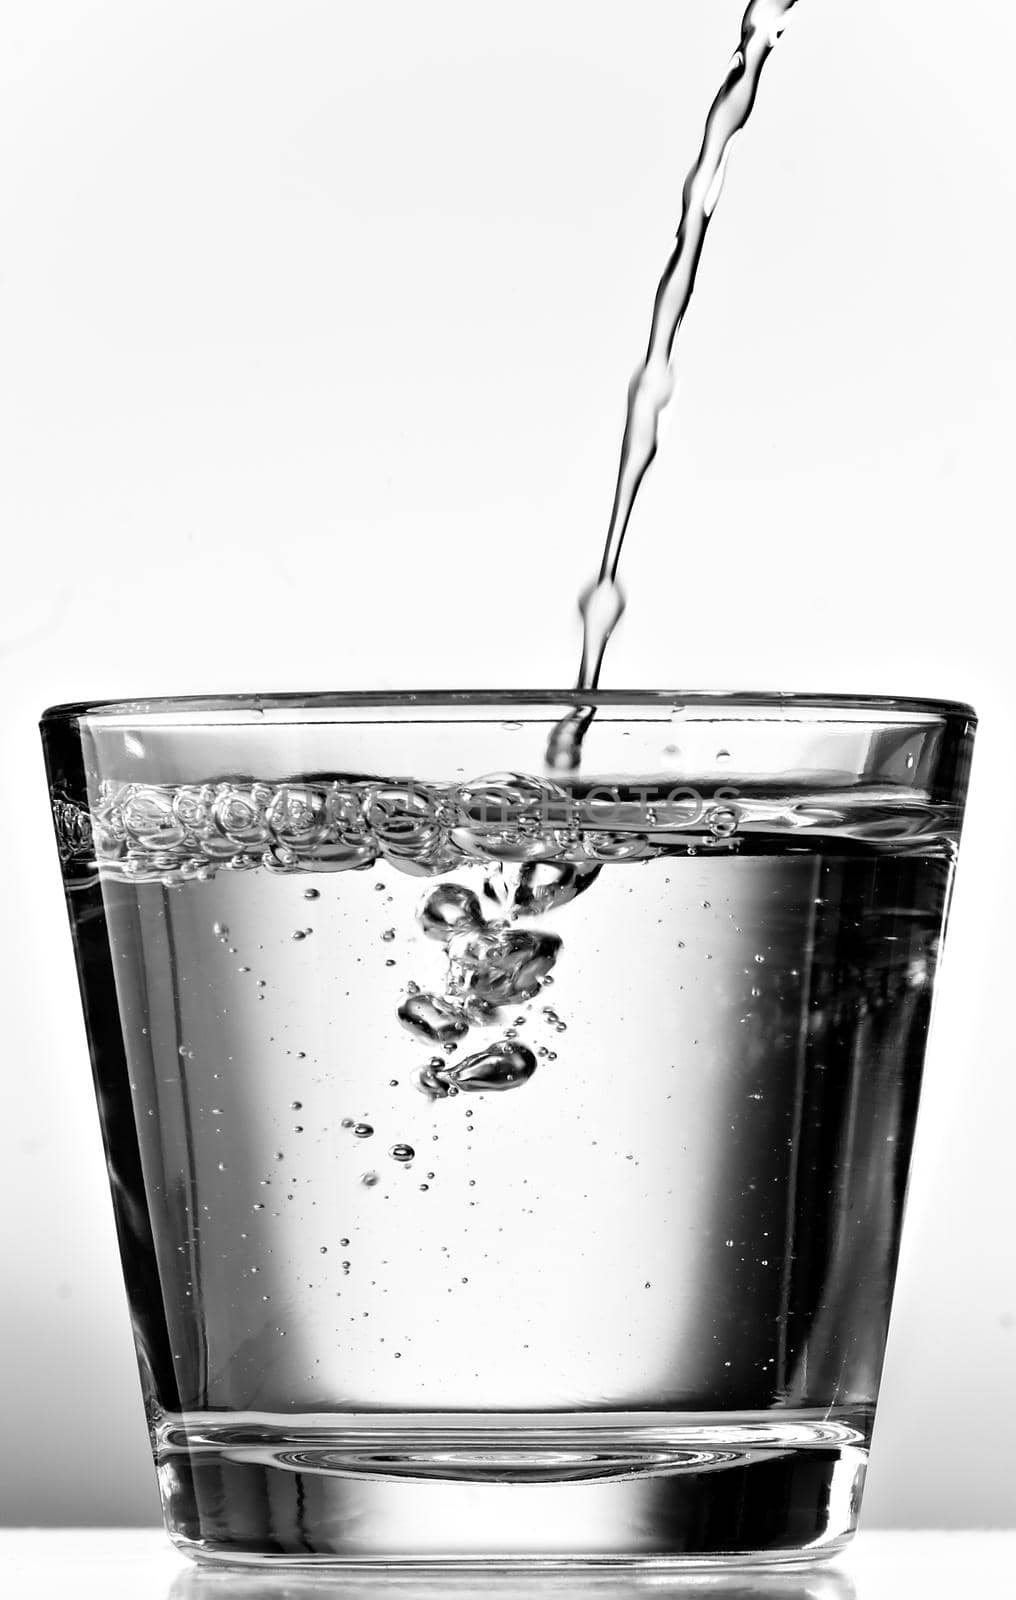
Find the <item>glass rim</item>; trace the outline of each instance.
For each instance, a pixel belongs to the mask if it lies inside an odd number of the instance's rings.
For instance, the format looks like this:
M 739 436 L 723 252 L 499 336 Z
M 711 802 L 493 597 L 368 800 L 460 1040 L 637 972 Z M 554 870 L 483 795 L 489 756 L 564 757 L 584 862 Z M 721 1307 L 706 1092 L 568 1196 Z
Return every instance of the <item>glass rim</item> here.
M 397 690 L 280 692 L 161 696 L 60 703 L 43 710 L 40 726 L 69 725 L 83 718 L 138 720 L 162 716 L 203 718 L 227 713 L 255 725 L 266 713 L 427 708 L 454 710 L 490 707 L 539 707 L 551 712 L 569 708 L 592 707 L 597 709 L 648 708 L 740 710 L 782 714 L 780 720 L 793 721 L 793 713 L 885 713 L 934 719 L 962 718 L 976 725 L 977 713 L 965 702 L 910 696 L 769 691 L 580 690 L 572 689 L 478 690 Z

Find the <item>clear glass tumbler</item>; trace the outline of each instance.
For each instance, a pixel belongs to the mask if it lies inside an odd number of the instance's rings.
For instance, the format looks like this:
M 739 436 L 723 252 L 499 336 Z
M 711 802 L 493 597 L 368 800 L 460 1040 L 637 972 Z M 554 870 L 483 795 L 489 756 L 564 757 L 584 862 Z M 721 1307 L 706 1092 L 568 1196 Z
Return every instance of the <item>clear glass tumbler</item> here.
M 152 1443 L 170 1536 L 189 1554 L 236 1563 L 647 1565 L 810 1559 L 837 1551 L 856 1527 L 881 1370 L 934 979 L 956 854 L 975 719 L 966 706 L 886 699 L 598 693 L 576 774 L 547 773 L 547 737 L 578 697 L 536 692 L 230 697 L 57 707 L 42 722 L 53 805 Z

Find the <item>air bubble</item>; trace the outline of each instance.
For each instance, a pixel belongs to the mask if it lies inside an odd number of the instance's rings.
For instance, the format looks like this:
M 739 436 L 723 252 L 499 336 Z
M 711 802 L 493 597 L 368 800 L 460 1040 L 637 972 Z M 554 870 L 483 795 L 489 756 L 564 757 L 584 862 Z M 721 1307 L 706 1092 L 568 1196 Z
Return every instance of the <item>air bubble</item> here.
M 454 938 L 449 945 L 449 956 L 453 969 L 472 995 L 494 1006 L 517 1003 L 534 997 L 557 959 L 562 941 L 553 934 L 509 928 L 461 935 Z
M 456 1064 L 422 1069 L 415 1076 L 416 1087 L 433 1098 L 451 1097 L 460 1092 L 498 1092 L 518 1087 L 532 1076 L 537 1066 L 536 1056 L 527 1048 L 510 1041 L 503 1041 Z
M 309 888 L 304 891 L 303 898 L 307 900 L 315 900 L 320 898 L 320 891 L 315 888 Z
M 367 1171 L 361 1175 L 360 1182 L 367 1187 L 374 1187 L 379 1181 L 379 1175 L 374 1171 Z
M 389 943 L 394 941 L 396 936 L 396 930 L 393 928 L 388 928 L 382 932 L 381 938 L 383 942 Z
M 493 1025 L 497 1023 L 497 1008 L 486 1001 L 473 994 L 467 994 L 462 1003 L 462 1013 L 471 1025 L 482 1027 Z
M 403 1163 L 412 1161 L 415 1155 L 415 1150 L 408 1144 L 399 1143 L 392 1146 L 389 1151 L 389 1155 L 398 1162 Z
M 710 831 L 715 838 L 728 838 L 736 832 L 739 820 L 739 813 L 730 807 L 714 807 L 708 813 L 706 819 Z
M 428 1042 L 441 1044 L 463 1037 L 468 1031 L 468 1025 L 458 1012 L 447 1001 L 431 994 L 409 994 L 398 1008 L 398 1017 L 404 1027 L 416 1037 Z
M 364 1122 L 354 1124 L 353 1130 L 354 1136 L 359 1139 L 365 1139 L 373 1136 L 374 1130 L 373 1126 Z
M 418 912 L 418 920 L 425 936 L 445 943 L 455 934 L 483 928 L 483 915 L 479 900 L 472 890 L 454 883 L 441 884 L 429 894 Z
M 498 875 L 490 874 L 484 886 L 485 897 L 499 902 L 506 897 L 509 910 L 519 916 L 544 915 L 572 901 L 595 881 L 601 870 L 599 864 L 577 864 L 542 861 L 528 861 L 514 867 L 505 866 Z

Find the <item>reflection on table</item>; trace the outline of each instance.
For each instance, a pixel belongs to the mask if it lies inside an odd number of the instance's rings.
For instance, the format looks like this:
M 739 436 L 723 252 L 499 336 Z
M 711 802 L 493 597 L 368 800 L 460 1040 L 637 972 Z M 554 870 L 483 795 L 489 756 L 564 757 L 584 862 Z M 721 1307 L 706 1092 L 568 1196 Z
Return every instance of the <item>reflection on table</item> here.
M 251 1571 L 197 1567 L 181 1572 L 171 1586 L 166 1600 L 323 1600 L 328 1595 L 340 1600 L 535 1600 L 651 1600 L 856 1600 L 856 1589 L 848 1573 L 838 1567 L 793 1570 L 737 1569 L 727 1573 L 641 1574 L 590 1571 L 567 1573 L 534 1570 L 530 1573 L 482 1572 L 397 1574 L 390 1569 L 364 1573 Z

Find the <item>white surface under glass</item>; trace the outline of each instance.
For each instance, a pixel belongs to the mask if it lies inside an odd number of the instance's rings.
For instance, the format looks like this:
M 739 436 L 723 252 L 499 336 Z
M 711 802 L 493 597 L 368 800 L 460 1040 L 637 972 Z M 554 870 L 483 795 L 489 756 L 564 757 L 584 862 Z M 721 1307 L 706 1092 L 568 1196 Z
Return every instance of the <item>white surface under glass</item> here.
M 518 1600 L 538 1594 L 541 1600 L 614 1600 L 645 1595 L 656 1600 L 829 1600 L 948 1600 L 961 1593 L 1003 1594 L 1005 1572 L 1016 1566 L 1016 1532 L 873 1532 L 860 1534 L 846 1554 L 831 1565 L 797 1570 L 747 1569 L 723 1575 L 700 1573 L 680 1577 L 579 1572 L 572 1575 L 512 1576 L 489 1569 L 480 1574 L 417 1576 L 385 1574 L 351 1575 L 239 1571 L 193 1565 L 181 1559 L 161 1531 L 152 1529 L 0 1530 L 0 1583 L 20 1600 L 210 1600 L 311 1600 L 329 1595 L 349 1600 L 378 1595 L 390 1600 Z

